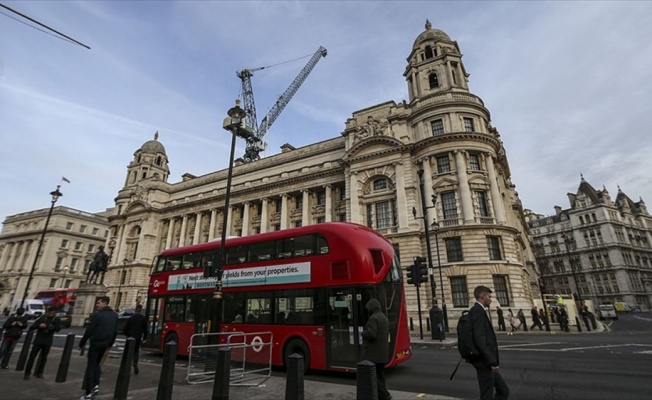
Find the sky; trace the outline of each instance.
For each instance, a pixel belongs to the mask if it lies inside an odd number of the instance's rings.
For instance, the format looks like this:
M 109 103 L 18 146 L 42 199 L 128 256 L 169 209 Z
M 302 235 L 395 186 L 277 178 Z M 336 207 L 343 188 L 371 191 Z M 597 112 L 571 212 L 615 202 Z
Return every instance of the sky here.
M 183 174 L 201 175 L 227 168 L 231 134 L 221 128 L 223 118 L 241 92 L 237 70 L 280 64 L 253 74 L 252 83 L 259 121 L 305 65 L 307 58 L 284 63 L 314 53 L 321 45 L 329 50 L 270 129 L 267 155 L 277 154 L 284 143 L 299 147 L 340 136 L 353 112 L 387 101 L 401 102 L 409 97 L 403 72 L 415 38 L 423 31 L 426 19 L 460 44 L 471 92 L 482 98 L 504 143 L 514 183 L 524 207 L 545 215 L 554 214 L 554 206 L 569 207 L 566 193 L 576 193 L 581 175 L 598 190 L 606 187 L 614 199 L 619 187 L 636 202 L 641 198 L 652 204 L 650 117 L 652 106 L 652 2 L 452 1 L 8 1 L 0 2 L 88 46 L 90 50 L 62 39 L 0 7 L 0 218 L 50 206 L 50 192 L 62 183 L 60 205 L 95 213 L 113 206 L 134 152 L 157 132 L 170 160 L 170 183 L 180 182 Z M 243 155 L 244 142 L 238 141 L 235 157 Z

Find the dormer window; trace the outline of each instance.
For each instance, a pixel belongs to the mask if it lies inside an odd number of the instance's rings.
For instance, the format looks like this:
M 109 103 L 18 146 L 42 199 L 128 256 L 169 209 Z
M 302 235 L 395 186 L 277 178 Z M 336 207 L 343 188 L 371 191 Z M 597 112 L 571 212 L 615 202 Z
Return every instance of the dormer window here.
M 429 76 L 429 83 L 430 89 L 431 89 L 439 87 L 438 77 L 436 73 L 431 73 Z

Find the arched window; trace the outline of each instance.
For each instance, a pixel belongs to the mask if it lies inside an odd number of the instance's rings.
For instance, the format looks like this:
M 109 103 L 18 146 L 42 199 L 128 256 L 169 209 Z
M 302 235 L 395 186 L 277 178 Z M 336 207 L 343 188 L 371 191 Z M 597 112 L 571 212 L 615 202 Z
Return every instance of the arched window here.
M 431 89 L 439 87 L 438 77 L 436 73 L 431 73 L 428 78 L 429 80 L 429 85 Z
M 433 50 L 431 46 L 426 46 L 425 51 L 425 58 L 428 59 L 433 58 L 434 56 Z

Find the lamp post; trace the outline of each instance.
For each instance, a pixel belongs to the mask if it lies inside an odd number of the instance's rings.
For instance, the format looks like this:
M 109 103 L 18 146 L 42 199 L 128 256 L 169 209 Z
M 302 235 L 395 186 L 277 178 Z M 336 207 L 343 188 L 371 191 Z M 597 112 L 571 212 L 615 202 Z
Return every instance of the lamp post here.
M 232 136 L 225 197 L 225 202 L 223 216 L 223 224 L 220 245 L 220 256 L 216 266 L 210 267 L 214 270 L 209 271 L 207 275 L 216 277 L 216 285 L 213 297 L 219 301 L 222 297 L 222 280 L 224 269 L 226 262 L 226 251 L 225 246 L 231 190 L 234 156 L 236 141 L 236 137 L 240 137 L 250 143 L 261 140 L 255 136 L 252 127 L 245 126 L 245 120 L 246 114 L 245 110 L 240 107 L 240 100 L 236 98 L 235 106 L 228 110 L 228 115 L 223 121 L 223 129 L 231 132 Z M 221 304 L 217 304 L 217 309 L 220 309 Z
M 568 256 L 574 283 L 575 285 L 578 301 L 579 299 L 579 308 L 581 311 L 582 303 L 582 299 L 580 289 L 579 287 L 574 264 L 571 257 L 570 245 L 575 243 L 575 239 L 573 238 L 572 233 L 569 235 L 564 234 L 563 232 L 562 237 L 564 239 L 567 255 Z M 581 327 L 580 322 L 577 316 L 575 318 L 577 326 L 578 331 L 581 332 Z M 578 309 L 577 305 L 577 301 L 575 301 L 576 309 Z
M 424 169 L 418 170 L 420 192 L 421 196 L 422 212 L 422 216 L 417 218 L 417 212 L 414 206 L 412 212 L 415 219 L 423 219 L 424 223 L 424 230 L 429 267 L 431 289 L 433 302 L 433 306 L 430 311 L 433 328 L 431 332 L 434 340 L 435 338 L 435 318 L 441 318 L 442 329 L 438 336 L 440 340 L 445 339 L 445 332 L 448 332 L 448 325 L 446 307 L 444 299 L 443 282 L 437 237 L 437 233 L 435 230 L 435 236 L 437 247 L 438 262 L 440 277 L 440 290 L 442 294 L 442 309 L 440 310 L 437 305 L 436 288 L 432 258 L 432 254 L 430 241 L 429 222 L 427 216 L 428 209 L 434 208 L 436 204 L 436 199 L 434 195 L 432 199 L 433 205 L 428 207 L 425 202 L 424 180 L 423 179 Z
M 67 264 L 63 269 L 63 275 L 61 288 L 65 288 L 65 278 L 67 273 L 69 269 L 69 267 Z
M 435 234 L 435 238 L 436 246 L 438 267 L 439 271 L 440 285 L 441 300 L 442 304 L 442 309 L 444 320 L 445 328 L 446 332 L 450 332 L 449 331 L 447 316 L 447 310 L 445 300 L 443 281 L 443 277 L 440 256 L 440 252 L 438 240 L 438 236 L 439 224 L 435 221 L 432 226 L 433 226 L 433 230 Z M 433 204 L 435 200 L 433 197 Z
M 126 266 L 129 261 L 126 257 L 123 261 L 123 264 L 121 272 L 119 278 L 118 299 L 116 307 L 117 307 L 119 311 L 122 300 L 122 296 L 121 291 L 123 281 L 125 278 L 125 270 Z
M 57 185 L 56 189 L 50 193 L 51 197 L 52 195 L 51 204 L 45 223 L 39 242 L 31 269 L 21 302 L 19 307 L 23 307 L 25 299 L 27 298 L 29 289 L 38 260 L 38 257 L 43 244 L 49 223 L 55 204 L 59 198 L 64 195 L 59 191 L 61 185 Z

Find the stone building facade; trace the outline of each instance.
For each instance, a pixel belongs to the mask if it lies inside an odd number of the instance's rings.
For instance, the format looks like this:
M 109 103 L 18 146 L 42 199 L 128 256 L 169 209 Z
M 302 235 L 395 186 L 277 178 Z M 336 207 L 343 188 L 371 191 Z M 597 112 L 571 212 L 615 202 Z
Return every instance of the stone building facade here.
M 88 267 L 99 247 L 105 244 L 108 236 L 108 219 L 104 213 L 90 213 L 62 206 L 52 208 L 52 214 L 45 233 L 38 260 L 34 263 L 39 242 L 43 233 L 49 209 L 43 209 L 26 212 L 6 217 L 0 237 L 0 308 L 9 307 L 16 300 L 22 299 L 32 266 L 35 267 L 27 298 L 33 298 L 40 289 L 77 287 L 84 281 Z
M 237 160 L 234 167 L 226 234 L 239 236 L 329 221 L 348 221 L 370 226 L 387 237 L 397 248 L 402 266 L 410 266 L 415 256 L 426 256 L 426 240 L 431 240 L 433 252 L 439 247 L 444 290 L 443 298 L 448 308 L 450 320 L 472 304 L 472 290 L 478 284 L 493 286 L 502 305 L 519 308 L 531 307 L 533 296 L 538 296 L 533 256 L 521 204 L 512 182 L 506 153 L 498 131 L 490 124 L 490 114 L 479 97 L 471 93 L 459 45 L 445 33 L 428 25 L 411 47 L 404 75 L 408 89 L 408 101 L 387 101 L 352 113 L 339 137 L 297 148 L 286 143 L 281 153 L 249 163 Z M 120 303 L 131 305 L 143 299 L 153 258 L 164 249 L 209 241 L 221 236 L 227 169 L 200 176 L 185 174 L 181 182 L 169 183 L 168 161 L 165 149 L 156 136 L 136 151 L 127 169 L 127 178 L 115 201 L 114 214 L 109 217 L 108 253 L 114 253 L 107 277 L 111 295 L 115 297 L 120 286 L 126 297 Z M 423 170 L 425 199 L 436 199 L 436 206 L 428 210 L 427 223 L 438 222 L 440 228 L 426 239 L 420 212 L 414 217 L 412 209 L 422 210 L 418 170 Z M 409 312 L 416 317 L 416 289 L 406 285 Z M 422 306 L 427 311 L 434 301 L 431 290 L 422 288 Z M 442 298 L 436 254 L 433 254 L 437 302 Z
M 596 304 L 613 304 L 621 301 L 648 311 L 652 302 L 652 219 L 643 200 L 635 202 L 619 189 L 616 199 L 612 200 L 606 188 L 597 191 L 582 177 L 577 193 L 568 193 L 570 208 L 555 207 L 555 215 L 545 216 L 527 212 L 527 218 L 532 234 L 540 281 L 541 291 L 550 294 L 574 294 L 575 298 L 590 299 Z

